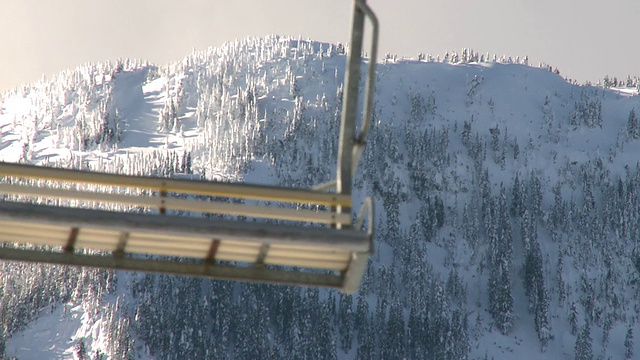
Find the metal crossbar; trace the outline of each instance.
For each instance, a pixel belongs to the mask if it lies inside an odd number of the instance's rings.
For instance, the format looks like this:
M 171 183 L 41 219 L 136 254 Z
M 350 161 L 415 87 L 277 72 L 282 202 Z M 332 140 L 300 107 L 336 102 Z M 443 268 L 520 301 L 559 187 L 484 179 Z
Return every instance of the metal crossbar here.
M 284 202 L 301 203 L 310 203 L 330 206 L 351 204 L 351 199 L 348 195 L 315 191 L 311 190 L 286 188 L 263 185 L 224 183 L 207 181 L 160 178 L 89 172 L 71 169 L 50 168 L 21 164 L 2 163 L 0 170 L 0 176 L 6 176 L 78 183 L 136 188 L 199 195 Z
M 0 193 L 7 194 L 24 195 L 54 199 L 65 199 L 98 202 L 104 204 L 114 204 L 136 206 L 152 209 L 177 210 L 226 215 L 273 219 L 326 224 L 348 224 L 352 221 L 350 214 L 340 214 L 328 211 L 319 211 L 303 209 L 270 207 L 247 204 L 239 204 L 192 199 L 180 199 L 158 196 L 147 197 L 134 195 L 116 194 L 66 189 L 48 188 L 34 186 L 7 184 L 0 184 Z
M 94 191 L 26 185 L 14 182 L 0 185 L 0 193 L 5 194 L 24 195 L 54 199 L 66 199 L 135 206 L 161 210 L 177 210 L 238 216 L 328 224 L 350 224 L 351 214 L 341 214 L 329 210 L 337 206 L 351 203 L 350 197 L 346 195 L 309 190 L 245 184 L 209 182 L 204 181 L 157 178 L 98 173 L 64 169 L 40 167 L 30 165 L 1 163 L 0 174 L 12 178 L 43 179 L 63 182 L 72 184 L 76 187 L 83 185 L 100 185 L 145 190 L 153 196 L 143 196 L 128 194 L 118 194 Z M 243 204 L 206 200 L 199 200 L 198 196 L 209 197 L 213 196 L 234 199 L 264 201 L 308 205 L 330 209 L 324 211 L 257 205 L 251 202 Z M 185 199 L 168 197 L 169 193 L 193 195 Z

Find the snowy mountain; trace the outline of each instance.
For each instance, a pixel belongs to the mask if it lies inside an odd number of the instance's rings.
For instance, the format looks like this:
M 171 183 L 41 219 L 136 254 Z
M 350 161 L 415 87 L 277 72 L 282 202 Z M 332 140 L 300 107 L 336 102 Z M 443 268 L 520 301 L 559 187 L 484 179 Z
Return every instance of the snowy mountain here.
M 0 273 L 0 355 L 22 359 L 61 358 L 105 358 L 182 359 L 186 358 L 497 359 L 634 358 L 640 351 L 632 336 L 639 333 L 640 209 L 640 127 L 637 113 L 640 109 L 637 85 L 605 88 L 572 84 L 546 67 L 530 67 L 525 60 L 493 59 L 466 50 L 440 59 L 420 54 L 419 60 L 400 60 L 388 55 L 378 67 L 374 125 L 355 182 L 356 202 L 371 194 L 377 207 L 375 250 L 359 293 L 350 296 L 331 291 L 5 262 Z M 0 160 L 151 176 L 197 176 L 201 178 L 303 187 L 322 183 L 334 177 L 346 47 L 344 45 L 275 37 L 238 41 L 187 56 L 183 61 L 163 66 L 128 60 L 83 66 L 51 79 L 0 94 Z

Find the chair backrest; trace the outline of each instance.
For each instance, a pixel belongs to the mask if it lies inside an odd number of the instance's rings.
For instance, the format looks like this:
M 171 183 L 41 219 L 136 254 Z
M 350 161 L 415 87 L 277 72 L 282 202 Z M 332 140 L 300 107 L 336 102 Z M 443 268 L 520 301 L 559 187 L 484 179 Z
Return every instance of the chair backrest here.
M 352 220 L 350 214 L 336 212 L 337 207 L 351 207 L 351 197 L 347 195 L 310 190 L 234 183 L 223 183 L 207 181 L 159 178 L 109 174 L 17 164 L 1 163 L 0 168 L 0 176 L 6 176 L 11 180 L 0 185 L 0 193 L 17 195 L 23 198 L 28 197 L 52 199 L 65 199 L 75 203 L 89 202 L 98 205 L 113 204 L 158 211 L 162 215 L 168 210 L 176 210 L 193 212 L 323 224 L 348 226 Z

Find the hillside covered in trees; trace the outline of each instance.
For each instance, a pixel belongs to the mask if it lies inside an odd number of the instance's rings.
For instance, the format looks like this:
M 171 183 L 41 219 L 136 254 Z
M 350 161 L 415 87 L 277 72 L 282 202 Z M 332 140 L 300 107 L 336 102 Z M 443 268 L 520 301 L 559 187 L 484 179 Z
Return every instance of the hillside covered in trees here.
M 530 67 L 525 60 L 483 56 L 469 50 L 440 57 L 420 54 L 417 60 L 400 60 L 388 54 L 378 68 L 374 123 L 354 186 L 356 203 L 370 194 L 376 205 L 375 251 L 359 292 L 352 296 L 324 290 L 5 262 L 0 262 L 0 355 L 8 358 L 165 359 L 203 358 L 222 359 L 290 358 L 309 359 L 499 359 L 634 358 L 640 351 L 633 336 L 640 333 L 640 247 L 640 161 L 640 100 L 635 83 L 605 84 L 606 88 L 572 84 L 547 67 Z M 163 66 L 129 60 L 83 66 L 49 80 L 0 94 L 0 157 L 2 161 L 160 177 L 193 176 L 204 179 L 308 187 L 330 180 L 335 173 L 346 47 L 276 36 L 238 41 L 187 56 L 183 61 Z

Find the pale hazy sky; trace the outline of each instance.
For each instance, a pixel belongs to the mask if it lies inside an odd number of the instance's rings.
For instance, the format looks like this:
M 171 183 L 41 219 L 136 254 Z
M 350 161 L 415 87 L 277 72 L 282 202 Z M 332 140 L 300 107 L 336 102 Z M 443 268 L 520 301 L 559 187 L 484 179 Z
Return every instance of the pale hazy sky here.
M 183 58 L 194 49 L 201 50 L 238 38 L 271 34 L 301 36 L 322 41 L 347 42 L 352 6 L 350 0 L 223 0 L 0 0 L 0 90 L 6 90 L 19 84 L 36 81 L 43 74 L 48 77 L 61 71 L 89 62 L 100 62 L 128 57 L 145 59 L 160 65 Z M 518 56 L 528 55 L 533 63 L 544 61 L 560 69 L 562 74 L 578 81 L 597 80 L 607 75 L 621 77 L 631 74 L 640 76 L 640 47 L 637 42 L 640 29 L 640 0 L 368 0 L 381 20 L 381 51 L 414 57 L 419 52 L 438 54 L 467 47 L 483 53 Z

